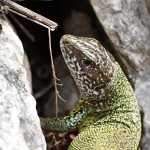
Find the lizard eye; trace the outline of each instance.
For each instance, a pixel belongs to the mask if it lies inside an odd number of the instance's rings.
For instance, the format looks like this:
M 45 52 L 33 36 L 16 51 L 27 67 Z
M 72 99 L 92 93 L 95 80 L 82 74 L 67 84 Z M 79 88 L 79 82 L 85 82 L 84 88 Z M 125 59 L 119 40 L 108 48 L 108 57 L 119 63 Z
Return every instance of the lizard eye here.
M 84 61 L 83 59 L 83 62 L 84 66 L 88 67 L 92 65 L 92 61 L 90 60 L 85 59 Z

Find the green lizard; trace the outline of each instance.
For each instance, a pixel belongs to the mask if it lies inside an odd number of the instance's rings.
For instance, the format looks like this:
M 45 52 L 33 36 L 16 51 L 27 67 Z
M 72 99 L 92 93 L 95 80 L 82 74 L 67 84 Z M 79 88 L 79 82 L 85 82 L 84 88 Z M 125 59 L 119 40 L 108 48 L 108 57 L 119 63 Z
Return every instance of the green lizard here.
M 69 147 L 70 150 L 92 150 L 90 149 L 99 150 L 136 150 L 138 146 L 140 140 L 141 132 L 141 120 L 139 110 L 135 96 L 133 91 L 128 81 L 117 62 L 116 62 L 111 54 L 96 40 L 92 38 L 78 37 L 70 35 L 64 35 L 60 41 L 60 45 L 62 52 L 63 56 L 70 71 L 80 91 L 81 97 L 78 103 L 72 111 L 68 115 L 63 118 L 41 118 L 41 127 L 44 129 L 57 132 L 61 132 L 65 131 L 69 132 L 78 129 L 79 133 L 72 141 Z

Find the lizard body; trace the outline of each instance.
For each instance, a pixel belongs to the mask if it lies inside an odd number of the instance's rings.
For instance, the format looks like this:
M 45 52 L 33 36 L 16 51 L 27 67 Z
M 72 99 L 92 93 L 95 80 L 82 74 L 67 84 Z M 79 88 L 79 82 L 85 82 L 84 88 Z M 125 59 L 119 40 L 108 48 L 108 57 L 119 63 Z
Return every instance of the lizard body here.
M 78 129 L 79 133 L 72 142 L 68 149 L 72 150 L 92 150 L 90 149 L 99 150 L 136 150 L 138 146 L 140 140 L 141 132 L 141 121 L 140 114 L 136 99 L 133 91 L 130 84 L 122 71 L 120 67 L 113 57 L 98 41 L 92 38 L 78 37 L 70 35 L 64 35 L 61 39 L 60 44 L 61 50 L 67 65 L 80 91 L 81 97 L 78 103 L 72 111 L 68 115 L 63 118 L 41 118 L 41 127 L 44 129 L 57 132 L 61 132 L 65 131 L 69 132 Z

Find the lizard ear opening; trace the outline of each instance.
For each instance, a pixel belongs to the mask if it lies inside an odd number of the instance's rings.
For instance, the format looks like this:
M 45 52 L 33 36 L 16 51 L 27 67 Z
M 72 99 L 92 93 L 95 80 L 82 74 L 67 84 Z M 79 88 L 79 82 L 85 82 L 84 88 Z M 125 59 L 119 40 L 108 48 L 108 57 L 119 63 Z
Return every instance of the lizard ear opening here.
M 94 89 L 94 90 L 98 92 L 102 89 L 106 87 L 106 84 L 102 84 L 98 86 Z

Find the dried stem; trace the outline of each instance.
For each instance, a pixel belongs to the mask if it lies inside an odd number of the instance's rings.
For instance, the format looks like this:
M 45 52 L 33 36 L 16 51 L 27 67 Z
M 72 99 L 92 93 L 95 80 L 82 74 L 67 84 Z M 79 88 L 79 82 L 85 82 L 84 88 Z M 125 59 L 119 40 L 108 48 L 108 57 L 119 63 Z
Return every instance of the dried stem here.
M 50 55 L 51 63 L 53 78 L 53 82 L 55 90 L 55 99 L 56 113 L 56 117 L 58 117 L 58 101 L 57 92 L 58 92 L 57 88 L 56 77 L 54 65 L 53 60 L 52 50 L 51 45 L 51 38 L 50 29 L 48 29 L 49 45 Z
M 41 15 L 38 15 L 40 14 L 33 12 L 35 11 L 31 11 L 31 10 L 24 7 L 10 0 L 0 0 L 0 3 L 4 5 L 8 6 L 8 10 L 27 19 L 32 21 L 47 28 L 50 28 L 51 31 L 54 31 L 58 25 L 56 25 L 58 24 L 54 22 Z
M 58 97 L 63 101 L 67 101 L 63 99 L 60 95 L 57 88 L 57 81 L 56 80 L 60 81 L 58 80 L 61 80 L 57 78 L 56 75 L 53 61 L 53 58 L 51 44 L 51 40 L 50 29 L 48 29 L 49 44 L 50 55 L 51 63 L 53 78 L 53 82 L 55 90 L 55 99 L 56 113 L 56 117 L 58 117 Z

